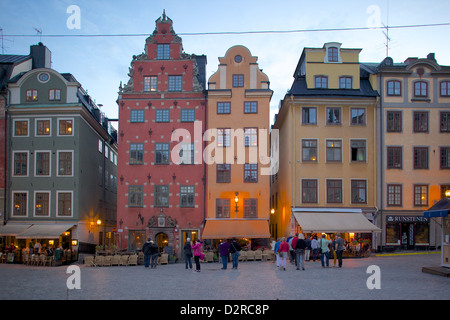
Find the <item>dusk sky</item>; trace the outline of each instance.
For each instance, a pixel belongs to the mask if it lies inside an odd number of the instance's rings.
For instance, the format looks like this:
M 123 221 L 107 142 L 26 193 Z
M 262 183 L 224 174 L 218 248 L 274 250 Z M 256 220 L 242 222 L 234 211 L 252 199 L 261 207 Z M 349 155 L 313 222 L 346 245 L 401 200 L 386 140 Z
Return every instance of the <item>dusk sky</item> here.
M 0 0 L 0 35 L 3 54 L 29 54 L 29 46 L 41 42 L 52 51 L 52 68 L 62 73 L 72 73 L 97 103 L 103 105 L 102 110 L 110 118 L 116 118 L 118 114 L 117 99 L 120 82 L 127 83 L 129 66 L 133 55 L 140 55 L 144 50 L 145 39 L 155 30 L 155 22 L 165 10 L 167 16 L 172 19 L 175 32 L 182 38 L 184 51 L 189 54 L 207 55 L 207 79 L 218 69 L 218 57 L 222 57 L 232 45 L 245 45 L 258 60 L 259 67 L 269 76 L 271 90 L 275 91 L 271 101 L 271 121 L 278 108 L 278 104 L 292 84 L 294 71 L 304 47 L 323 47 L 324 43 L 334 41 L 342 43 L 342 48 L 361 48 L 360 62 L 381 62 L 386 56 L 386 38 L 381 27 L 380 23 L 394 27 L 389 30 L 390 43 L 389 54 L 395 62 L 402 62 L 409 57 L 425 58 L 429 52 L 434 52 L 438 63 L 442 65 L 450 65 L 450 14 L 450 1 L 444 0 L 421 1 L 411 0 L 312 1 L 294 0 L 268 1 L 264 0 L 192 1 L 168 1 L 140 0 L 131 1 L 79 0 Z M 344 29 L 355 28 L 360 30 L 317 31 L 319 29 Z M 445 24 L 441 26 L 422 26 L 434 24 Z

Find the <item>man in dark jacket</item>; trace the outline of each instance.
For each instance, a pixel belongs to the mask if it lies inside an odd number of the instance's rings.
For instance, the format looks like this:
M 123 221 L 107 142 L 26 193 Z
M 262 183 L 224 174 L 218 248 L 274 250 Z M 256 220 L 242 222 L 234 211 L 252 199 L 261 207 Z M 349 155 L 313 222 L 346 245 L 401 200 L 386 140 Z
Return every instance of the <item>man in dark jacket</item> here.
M 148 268 L 150 263 L 151 253 L 151 240 L 149 237 L 147 241 L 143 246 L 144 262 L 145 268 Z
M 151 261 L 151 268 L 156 268 L 157 264 L 158 257 L 160 256 L 159 250 L 158 246 L 153 242 L 155 241 L 150 241 L 150 245 Z
M 240 254 L 240 252 L 239 252 L 241 249 L 235 238 L 233 238 L 233 240 L 230 246 L 229 250 L 231 254 L 232 258 L 232 263 L 233 269 L 237 269 L 238 267 L 238 258 Z
M 295 269 L 299 270 L 300 265 L 303 271 L 304 270 L 305 270 L 304 266 L 305 250 L 307 247 L 306 243 L 304 239 L 304 235 L 299 233 L 295 248 L 296 256 L 297 268 Z

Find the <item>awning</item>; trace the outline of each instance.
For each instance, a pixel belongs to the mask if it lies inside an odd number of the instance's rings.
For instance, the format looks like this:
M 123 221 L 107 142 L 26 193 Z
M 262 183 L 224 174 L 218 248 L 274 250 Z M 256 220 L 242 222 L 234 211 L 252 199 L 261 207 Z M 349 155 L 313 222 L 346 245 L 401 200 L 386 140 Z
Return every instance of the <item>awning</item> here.
M 230 219 L 218 219 L 216 220 L 207 220 L 205 227 L 203 232 L 202 239 L 221 239 L 242 238 L 270 238 L 269 225 L 268 220 L 252 220 Z
M 303 232 L 308 233 L 321 232 L 328 233 L 351 232 L 360 233 L 381 232 L 381 229 L 377 227 L 365 217 L 360 209 L 342 209 L 338 208 L 324 209 L 294 208 L 292 212 L 303 231 Z
M 0 226 L 0 236 L 15 236 L 20 233 L 22 232 L 31 226 L 31 224 L 27 224 L 13 223 L 9 222 L 11 223 L 7 223 L 6 225 Z
M 450 200 L 447 198 L 443 198 L 431 207 L 428 210 L 424 211 L 424 217 L 429 217 L 427 218 L 436 217 L 447 217 L 450 209 Z
M 58 238 L 61 234 L 74 226 L 74 224 L 36 224 L 25 230 L 16 236 L 17 239 L 53 239 Z

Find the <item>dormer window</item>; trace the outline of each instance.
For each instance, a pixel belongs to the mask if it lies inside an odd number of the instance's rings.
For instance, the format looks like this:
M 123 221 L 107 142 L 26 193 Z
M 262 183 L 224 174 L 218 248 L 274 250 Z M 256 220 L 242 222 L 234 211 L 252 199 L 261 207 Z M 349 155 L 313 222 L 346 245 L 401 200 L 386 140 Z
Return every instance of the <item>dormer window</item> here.
M 343 76 L 339 78 L 339 88 L 342 89 L 352 89 L 352 77 L 350 76 Z
M 329 47 L 328 50 L 328 62 L 338 62 L 338 48 L 336 47 Z
M 341 43 L 335 42 L 328 42 L 330 43 L 325 43 L 324 48 L 325 52 L 324 63 L 342 63 L 342 59 L 340 53 L 341 47 Z
M 169 60 L 170 58 L 170 44 L 158 44 L 157 47 L 157 59 L 160 60 Z
M 315 88 L 328 88 L 328 77 L 326 76 L 315 76 Z

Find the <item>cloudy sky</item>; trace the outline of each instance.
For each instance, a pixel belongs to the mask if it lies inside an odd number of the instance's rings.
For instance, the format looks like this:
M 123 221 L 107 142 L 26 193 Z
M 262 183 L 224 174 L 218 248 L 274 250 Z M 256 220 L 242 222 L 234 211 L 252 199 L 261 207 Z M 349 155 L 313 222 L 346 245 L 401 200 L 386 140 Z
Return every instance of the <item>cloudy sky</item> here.
M 274 93 L 271 103 L 272 119 L 278 108 L 278 104 L 292 84 L 294 70 L 304 47 L 323 47 L 324 43 L 334 41 L 341 42 L 343 48 L 361 48 L 360 62 L 381 62 L 386 56 L 386 38 L 383 30 L 372 27 L 390 26 L 389 55 L 397 62 L 402 62 L 409 57 L 424 57 L 433 51 L 439 64 L 450 65 L 450 43 L 448 35 L 450 31 L 450 0 L 417 1 L 413 0 L 343 0 L 339 1 L 325 0 L 320 1 L 286 0 L 273 1 L 259 0 L 229 0 L 225 1 L 207 0 L 188 1 L 182 0 L 136 0 L 132 1 L 94 0 L 0 0 L 0 35 L 2 54 L 28 54 L 30 45 L 42 42 L 52 51 L 52 68 L 62 73 L 72 73 L 98 104 L 103 104 L 102 109 L 110 119 L 119 116 L 116 101 L 119 84 L 128 82 L 128 69 L 133 56 L 144 52 L 145 39 L 155 30 L 155 22 L 165 9 L 167 16 L 172 19 L 175 32 L 181 36 L 185 53 L 207 55 L 207 78 L 218 69 L 218 57 L 222 57 L 232 45 L 245 45 L 258 60 L 259 66 L 268 76 Z M 433 24 L 448 24 L 441 26 L 410 27 Z M 320 31 L 325 29 L 337 29 L 341 30 Z

